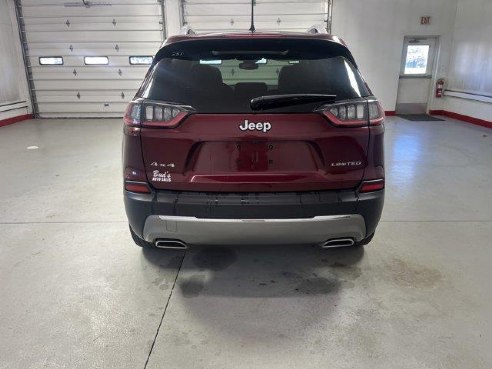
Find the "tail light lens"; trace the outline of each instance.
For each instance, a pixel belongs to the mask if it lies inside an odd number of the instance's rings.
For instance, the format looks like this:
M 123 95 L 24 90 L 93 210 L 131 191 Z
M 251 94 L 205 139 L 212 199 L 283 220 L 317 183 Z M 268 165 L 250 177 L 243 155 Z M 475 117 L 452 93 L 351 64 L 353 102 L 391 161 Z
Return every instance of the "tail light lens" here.
M 151 127 L 174 128 L 190 113 L 194 111 L 192 107 L 184 105 L 162 103 L 144 100 L 137 100 L 130 103 L 126 111 L 124 118 L 125 125 L 128 127 Z M 131 129 L 127 129 L 126 131 L 131 131 Z
M 125 112 L 123 120 L 124 120 L 124 133 L 128 135 L 135 136 L 140 136 L 141 108 L 141 104 L 138 103 L 130 102 Z
M 383 123 L 385 116 L 384 111 L 381 106 L 378 100 L 374 99 L 370 100 L 368 100 L 368 104 L 369 124 L 372 125 L 380 125 Z
M 380 125 L 384 120 L 384 113 L 378 101 L 374 99 L 368 100 L 360 100 L 340 102 L 338 103 L 326 105 L 322 107 L 321 111 L 334 125 L 344 127 L 359 127 L 366 126 L 369 121 L 369 125 Z
M 132 192 L 139 193 L 147 194 L 151 193 L 151 191 L 147 183 L 145 182 L 144 182 L 125 181 L 125 190 Z
M 384 189 L 385 185 L 385 180 L 383 179 L 379 179 L 375 180 L 363 181 L 360 187 L 359 188 L 359 193 L 364 193 L 378 191 Z
M 142 122 L 142 126 L 172 128 L 176 127 L 190 112 L 195 110 L 189 106 L 158 103 L 150 102 L 143 102 L 144 109 L 143 114 L 144 118 Z

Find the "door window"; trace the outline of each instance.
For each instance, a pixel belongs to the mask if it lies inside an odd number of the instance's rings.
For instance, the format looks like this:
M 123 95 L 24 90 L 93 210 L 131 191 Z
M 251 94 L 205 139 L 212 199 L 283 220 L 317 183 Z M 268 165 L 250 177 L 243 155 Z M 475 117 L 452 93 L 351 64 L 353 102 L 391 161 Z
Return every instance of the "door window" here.
M 408 45 L 406 58 L 405 61 L 405 65 L 404 74 L 415 75 L 422 74 L 426 74 L 427 70 L 430 45 Z
M 401 76 L 429 76 L 432 74 L 432 70 L 434 59 L 435 39 L 414 39 L 406 38 L 404 43 L 403 54 L 401 69 Z

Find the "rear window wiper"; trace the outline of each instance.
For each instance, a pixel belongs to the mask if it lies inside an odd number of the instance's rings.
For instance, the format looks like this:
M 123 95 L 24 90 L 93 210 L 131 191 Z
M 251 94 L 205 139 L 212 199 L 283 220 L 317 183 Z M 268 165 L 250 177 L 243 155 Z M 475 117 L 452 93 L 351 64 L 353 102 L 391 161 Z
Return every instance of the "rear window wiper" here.
M 274 95 L 262 96 L 254 98 L 250 101 L 250 106 L 253 111 L 271 109 L 281 107 L 304 104 L 317 102 L 330 103 L 334 102 L 336 99 L 336 95 L 322 94 L 286 94 L 282 95 Z

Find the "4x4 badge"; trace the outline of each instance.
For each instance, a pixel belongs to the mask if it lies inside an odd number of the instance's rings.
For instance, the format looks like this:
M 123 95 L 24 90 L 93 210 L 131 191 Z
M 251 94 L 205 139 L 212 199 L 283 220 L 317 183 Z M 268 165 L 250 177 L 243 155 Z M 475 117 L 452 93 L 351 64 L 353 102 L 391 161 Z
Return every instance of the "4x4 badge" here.
M 242 125 L 239 125 L 239 129 L 243 131 L 249 130 L 250 131 L 261 131 L 265 133 L 270 130 L 272 126 L 270 122 L 260 122 L 256 123 L 250 122 L 246 119 Z

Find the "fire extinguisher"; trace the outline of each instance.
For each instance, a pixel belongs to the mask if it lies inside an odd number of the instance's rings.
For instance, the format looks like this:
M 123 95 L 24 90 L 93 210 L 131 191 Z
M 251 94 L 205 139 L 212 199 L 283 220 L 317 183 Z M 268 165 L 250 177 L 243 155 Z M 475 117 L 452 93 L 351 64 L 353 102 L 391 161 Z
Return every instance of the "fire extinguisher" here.
M 441 78 L 436 81 L 436 90 L 435 95 L 437 98 L 441 98 L 443 95 L 445 80 L 442 78 Z

